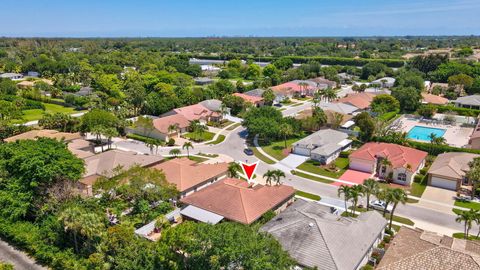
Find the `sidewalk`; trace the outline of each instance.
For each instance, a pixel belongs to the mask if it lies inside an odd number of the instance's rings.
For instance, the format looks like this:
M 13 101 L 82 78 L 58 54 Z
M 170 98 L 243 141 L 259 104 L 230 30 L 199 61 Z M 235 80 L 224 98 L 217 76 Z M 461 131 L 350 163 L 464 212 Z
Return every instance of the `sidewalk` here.
M 272 166 L 282 170 L 286 173 L 291 173 L 291 170 L 293 170 L 309 175 L 327 180 L 344 184 L 353 185 L 357 185 L 357 183 L 347 181 L 316 174 L 295 168 L 292 168 L 278 160 L 272 157 L 261 148 L 258 143 L 258 134 L 254 139 L 254 145 L 257 150 L 263 155 L 276 163 L 270 166 Z M 452 205 L 426 199 L 423 199 L 419 197 L 408 195 L 409 198 L 425 202 L 447 208 L 452 209 L 457 209 L 467 211 L 471 209 L 456 206 L 452 206 Z M 440 211 L 440 210 L 419 205 L 421 207 L 436 211 Z M 301 176 L 295 175 L 299 178 Z M 309 180 L 311 179 L 305 178 L 303 178 Z M 454 215 L 453 211 L 451 215 Z

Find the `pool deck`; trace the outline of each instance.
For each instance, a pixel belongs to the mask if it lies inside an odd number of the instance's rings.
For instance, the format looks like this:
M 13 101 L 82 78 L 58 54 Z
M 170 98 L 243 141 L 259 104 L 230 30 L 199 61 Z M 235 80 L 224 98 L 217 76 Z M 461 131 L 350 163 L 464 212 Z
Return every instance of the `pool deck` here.
M 447 144 L 457 147 L 464 147 L 468 144 L 469 138 L 473 131 L 473 127 L 462 127 L 459 125 L 452 125 L 434 124 L 420 123 L 418 120 L 404 117 L 397 120 L 401 123 L 401 130 L 408 133 L 414 126 L 421 126 L 429 128 L 434 128 L 445 129 L 446 131 L 443 136 L 446 140 Z M 421 140 L 420 140 L 420 142 L 426 142 Z

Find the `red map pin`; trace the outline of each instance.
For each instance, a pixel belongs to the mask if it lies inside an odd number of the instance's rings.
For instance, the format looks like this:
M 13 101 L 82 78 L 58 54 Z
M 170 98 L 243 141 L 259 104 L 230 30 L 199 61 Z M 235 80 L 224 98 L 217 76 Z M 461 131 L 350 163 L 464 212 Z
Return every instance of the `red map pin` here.
M 258 161 L 252 164 L 247 164 L 242 162 L 241 164 L 245 175 L 246 175 L 248 181 L 250 181 L 251 180 L 254 173 L 258 164 Z

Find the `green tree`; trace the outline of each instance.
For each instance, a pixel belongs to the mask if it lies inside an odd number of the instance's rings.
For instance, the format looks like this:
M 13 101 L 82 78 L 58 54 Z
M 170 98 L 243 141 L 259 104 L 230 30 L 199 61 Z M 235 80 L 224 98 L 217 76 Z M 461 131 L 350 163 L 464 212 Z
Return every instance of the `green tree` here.
M 345 207 L 345 211 L 348 212 L 347 202 L 351 199 L 351 189 L 349 186 L 345 185 L 342 184 L 338 189 L 337 194 L 338 198 L 339 197 L 343 194 Z
M 56 113 L 48 113 L 44 114 L 42 118 L 39 120 L 38 125 L 45 129 L 51 129 L 58 130 L 62 132 L 72 132 L 76 131 L 79 123 L 79 120 L 67 114 L 58 112 Z
M 352 211 L 351 213 L 353 217 L 355 212 L 355 211 L 357 208 L 358 201 L 364 194 L 363 189 L 361 185 L 355 185 L 351 187 L 349 191 L 349 196 L 352 201 Z
M 373 195 L 377 194 L 377 193 L 379 189 L 379 185 L 377 181 L 371 178 L 364 180 L 363 185 L 362 184 L 363 191 L 366 197 L 367 203 L 367 209 L 371 208 L 370 207 L 370 196 Z
M 389 229 L 391 230 L 395 211 L 399 203 L 404 204 L 406 203 L 408 199 L 408 195 L 406 193 L 404 189 L 398 188 L 394 188 L 396 189 L 391 189 L 388 191 L 389 193 L 390 202 L 393 204 L 392 210 L 390 214 Z
M 262 98 L 263 98 L 266 105 L 272 105 L 275 99 L 275 94 L 272 89 L 268 88 L 270 89 L 265 90 L 263 94 L 262 93 Z
M 472 184 L 472 193 L 471 195 L 473 200 L 477 189 L 480 183 L 480 158 L 475 158 L 467 165 L 469 165 L 469 169 L 466 173 L 466 177 Z
M 359 139 L 365 142 L 367 142 L 371 140 L 375 131 L 375 124 L 371 116 L 366 112 L 362 112 L 354 117 L 354 120 L 356 124 L 360 129 Z
M 372 111 L 373 111 L 379 114 L 383 114 L 389 112 L 398 112 L 400 108 L 400 102 L 390 95 L 386 94 L 381 94 L 374 97 L 371 104 Z
M 472 223 L 477 215 L 478 215 L 478 210 L 470 209 L 470 211 L 459 211 L 461 212 L 457 213 L 457 216 L 455 220 L 456 222 L 461 223 L 463 222 L 464 226 L 464 238 L 467 239 L 468 239 L 470 230 L 472 226 Z
M 273 170 L 268 170 L 263 176 L 264 179 L 265 177 L 266 185 L 270 185 L 271 187 L 272 181 L 273 180 L 276 178 L 275 173 Z
M 169 152 L 169 156 L 170 155 L 176 158 L 181 154 L 181 151 L 177 148 L 173 148 L 175 149 L 171 149 Z
M 141 129 L 144 136 L 149 137 L 151 133 L 155 128 L 153 124 L 153 119 L 149 117 L 140 116 L 136 118 L 138 119 L 134 122 L 134 127 L 137 128 Z
M 277 170 L 279 169 L 273 171 L 274 178 L 276 182 L 276 185 L 280 185 L 281 183 L 281 179 L 286 177 L 285 173 L 281 170 Z
M 3 100 L 0 100 L 0 120 L 5 121 L 9 121 L 15 119 L 21 119 L 22 117 L 22 113 L 20 109 L 11 102 Z
M 418 108 L 417 111 L 418 114 L 426 118 L 431 119 L 435 114 L 437 110 L 437 108 L 435 105 L 431 104 L 426 104 L 428 105 L 423 105 Z
M 413 112 L 415 111 L 419 108 L 421 103 L 420 104 L 421 96 L 420 91 L 412 87 L 397 87 L 392 90 L 392 95 L 395 99 L 399 101 L 400 105 L 400 110 L 404 112 Z
M 239 173 L 242 169 L 240 165 L 239 164 L 235 162 L 230 162 L 227 171 L 227 173 L 230 178 L 237 178 L 239 177 Z
M 255 80 L 259 78 L 262 73 L 261 67 L 255 64 L 250 64 L 247 69 L 246 75 L 245 78 L 251 80 Z
M 192 143 L 190 142 L 185 142 L 182 147 L 182 149 L 186 149 L 187 151 L 187 156 L 190 157 L 189 154 L 189 150 L 192 148 L 194 148 Z
M 286 123 L 282 123 L 279 128 L 280 135 L 284 138 L 284 148 L 287 148 L 287 138 L 295 134 L 294 133 L 292 126 Z

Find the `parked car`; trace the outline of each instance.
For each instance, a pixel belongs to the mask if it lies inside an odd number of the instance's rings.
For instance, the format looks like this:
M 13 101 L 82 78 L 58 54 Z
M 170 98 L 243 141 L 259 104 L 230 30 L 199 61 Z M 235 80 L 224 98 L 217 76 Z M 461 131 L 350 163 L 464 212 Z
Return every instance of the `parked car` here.
M 371 201 L 369 207 L 376 210 L 383 211 L 384 211 L 386 202 L 379 200 L 373 200 L 375 201 Z M 387 208 L 386 212 L 389 213 L 392 211 L 393 207 L 390 203 L 387 207 Z
M 254 154 L 253 150 L 249 148 L 245 148 L 244 151 L 245 154 L 249 156 L 255 155 Z
M 278 103 L 277 103 L 272 106 L 278 107 L 282 107 L 282 104 Z

